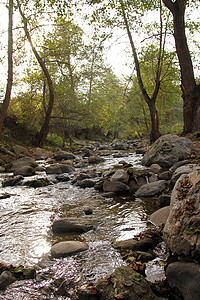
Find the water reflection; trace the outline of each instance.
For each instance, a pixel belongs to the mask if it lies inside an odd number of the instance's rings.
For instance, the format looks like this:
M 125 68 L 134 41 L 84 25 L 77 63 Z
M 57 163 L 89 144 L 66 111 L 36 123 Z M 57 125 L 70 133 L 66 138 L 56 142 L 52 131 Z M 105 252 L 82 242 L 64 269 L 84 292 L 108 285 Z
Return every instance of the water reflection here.
M 71 185 L 69 181 L 64 183 L 59 183 L 36 189 L 23 186 L 11 187 L 5 187 L 3 191 L 11 194 L 10 198 L 2 199 L 0 203 L 1 209 L 1 215 L 0 224 L 1 228 L 0 237 L 0 249 L 1 261 L 7 264 L 20 265 L 35 265 L 42 270 L 39 270 L 36 281 L 16 282 L 4 292 L 0 292 L 0 299 L 11 299 L 16 292 L 20 298 L 14 297 L 16 299 L 56 299 L 54 290 L 52 288 L 56 279 L 64 278 L 65 282 L 74 282 L 77 284 L 82 283 L 87 280 L 94 282 L 106 275 L 111 273 L 119 266 L 124 264 L 119 254 L 112 246 L 112 242 L 116 240 L 122 240 L 130 238 L 137 234 L 146 228 L 146 223 L 147 215 L 152 211 L 152 202 L 146 202 L 136 199 L 130 197 L 129 201 L 125 201 L 121 198 L 116 198 L 115 200 L 102 198 L 99 192 L 92 189 L 84 189 Z M 95 230 L 93 230 L 81 235 L 69 235 L 57 236 L 52 234 L 51 227 L 54 220 L 61 217 L 73 217 L 88 220 L 95 225 Z M 53 259 L 48 255 L 52 244 L 61 240 L 81 240 L 86 242 L 89 246 L 89 250 L 74 256 L 57 260 Z M 106 161 L 102 164 L 97 166 L 96 168 L 106 169 L 123 159 L 134 164 L 138 164 L 140 160 L 140 156 L 132 155 L 127 156 L 129 157 L 113 159 L 112 157 L 106 157 Z M 84 207 L 90 207 L 93 211 L 93 215 L 87 216 L 84 213 Z M 48 298 L 46 298 L 45 290 L 47 290 Z M 53 175 L 49 178 L 53 180 Z

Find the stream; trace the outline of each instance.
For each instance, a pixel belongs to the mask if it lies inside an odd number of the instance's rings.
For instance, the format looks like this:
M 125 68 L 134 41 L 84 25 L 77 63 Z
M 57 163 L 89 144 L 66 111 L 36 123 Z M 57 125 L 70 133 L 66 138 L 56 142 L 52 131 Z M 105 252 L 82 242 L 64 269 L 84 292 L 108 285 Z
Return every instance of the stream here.
M 17 281 L 4 291 L 0 291 L 0 299 L 76 299 L 76 287 L 88 282 L 96 283 L 98 279 L 110 274 L 118 267 L 125 264 L 117 250 L 110 245 L 113 241 L 131 238 L 147 228 L 148 215 L 159 208 L 156 201 L 136 199 L 132 196 L 124 197 L 119 197 L 115 199 L 103 198 L 100 192 L 90 188 L 83 189 L 68 182 L 55 183 L 41 188 L 32 188 L 25 186 L 18 186 L 1 188 L 1 192 L 11 194 L 10 198 L 0 200 L 1 213 L 0 224 L 0 262 L 10 265 L 34 266 L 37 271 L 36 279 L 32 280 Z M 53 221 L 62 217 L 79 218 L 90 220 L 94 225 L 95 229 L 80 235 L 56 235 L 52 233 L 51 228 Z M 57 241 L 77 240 L 86 242 L 90 248 L 86 251 L 66 258 L 54 259 L 50 256 L 51 246 Z M 114 158 L 110 156 L 105 156 L 106 161 L 95 166 L 88 166 L 88 168 L 98 170 L 106 170 L 123 159 L 138 168 L 143 168 L 140 164 L 141 156 L 131 152 L 122 158 Z M 148 281 L 155 281 L 163 278 L 163 268 L 156 262 L 148 264 L 146 273 Z M 64 283 L 68 291 L 66 296 L 59 296 L 59 290 Z M 87 215 L 83 212 L 85 208 L 90 208 L 94 211 L 92 215 Z M 0 174 L 0 183 L 6 178 L 9 174 Z M 43 171 L 36 176 L 47 176 Z M 53 174 L 47 177 L 54 181 Z M 156 250 L 164 253 L 165 249 Z M 44 160 L 38 163 L 44 165 Z

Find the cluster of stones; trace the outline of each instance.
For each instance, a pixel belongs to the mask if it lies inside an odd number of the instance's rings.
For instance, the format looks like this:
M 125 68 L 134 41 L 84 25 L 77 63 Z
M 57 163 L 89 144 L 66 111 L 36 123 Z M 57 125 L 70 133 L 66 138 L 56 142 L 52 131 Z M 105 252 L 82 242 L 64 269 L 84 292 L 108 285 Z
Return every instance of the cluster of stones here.
M 152 252 L 147 252 L 160 241 L 161 236 L 170 251 L 177 257 L 177 261 L 169 264 L 166 269 L 166 274 L 169 285 L 177 288 L 184 299 L 200 299 L 200 201 L 200 166 L 192 162 L 190 158 L 185 159 L 190 153 L 193 146 L 191 140 L 173 135 L 166 135 L 157 140 L 145 154 L 144 149 L 139 149 L 138 153 L 144 154 L 142 164 L 147 168 L 142 171 L 136 171 L 130 164 L 123 160 L 111 170 L 102 172 L 76 172 L 77 168 L 82 168 L 89 164 L 96 164 L 105 160 L 100 156 L 94 155 L 89 147 L 82 148 L 82 154 L 83 160 L 79 161 L 73 153 L 65 152 L 60 152 L 47 160 L 48 167 L 38 167 L 34 159 L 28 158 L 23 158 L 14 162 L 9 170 L 15 175 L 4 181 L 2 186 L 25 184 L 34 188 L 52 184 L 48 176 L 31 180 L 24 181 L 24 177 L 33 175 L 38 172 L 45 171 L 47 175 L 54 174 L 57 181 L 68 181 L 82 188 L 94 188 L 100 191 L 103 197 L 113 198 L 118 195 L 133 195 L 134 197 L 151 199 L 160 195 L 159 200 L 161 208 L 150 216 L 150 222 L 162 229 L 159 239 L 145 237 L 135 238 L 126 241 L 113 243 L 113 247 L 119 249 L 131 266 L 118 268 L 114 273 L 101 281 L 95 286 L 82 287 L 79 292 L 82 299 L 87 299 L 88 295 L 93 295 L 94 299 L 137 299 L 141 298 L 150 299 L 157 299 L 150 289 L 142 275 L 134 270 L 133 265 L 137 266 L 135 255 L 144 262 L 153 259 Z M 57 234 L 75 232 L 79 234 L 95 228 L 93 224 L 87 224 L 79 220 L 67 219 L 55 220 L 52 226 L 53 232 Z M 51 255 L 57 258 L 87 250 L 88 246 L 84 242 L 72 241 L 63 241 L 52 246 Z M 115 144 L 115 149 L 122 150 L 130 149 L 130 145 Z M 105 154 L 110 148 L 101 146 L 99 149 Z M 93 209 L 88 209 L 86 213 L 91 214 Z M 136 282 L 140 287 L 138 291 L 135 286 Z M 119 157 L 124 155 L 118 153 L 114 154 Z M 127 255 L 127 251 L 131 251 L 131 255 Z M 134 258 L 130 257 L 134 250 Z

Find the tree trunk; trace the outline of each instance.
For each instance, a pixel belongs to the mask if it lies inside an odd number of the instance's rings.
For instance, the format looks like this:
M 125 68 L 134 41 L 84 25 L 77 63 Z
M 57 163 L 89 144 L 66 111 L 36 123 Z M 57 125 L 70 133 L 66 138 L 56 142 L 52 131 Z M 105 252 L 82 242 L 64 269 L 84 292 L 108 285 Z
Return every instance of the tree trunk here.
M 9 0 L 8 15 L 9 13 L 8 30 L 8 76 L 6 92 L 5 97 L 3 103 L 1 107 L 0 116 L 0 137 L 2 134 L 2 129 L 4 120 L 10 103 L 11 94 L 13 78 L 13 0 Z
M 158 139 L 161 135 L 159 131 L 159 123 L 158 114 L 155 104 L 155 102 L 151 101 L 149 103 L 149 107 L 151 119 L 151 128 L 150 139 L 150 143 L 152 143 Z
M 149 96 L 144 86 L 141 74 L 139 62 L 136 50 L 130 29 L 128 21 L 126 15 L 123 2 L 124 1 L 120 0 L 121 8 L 125 26 L 127 31 L 127 33 L 130 43 L 134 60 L 137 76 L 139 86 L 142 93 L 142 95 L 148 106 L 150 110 L 151 120 L 151 128 L 150 139 L 150 143 L 152 143 L 161 136 L 159 129 L 158 113 L 156 107 L 156 100 L 159 92 L 160 86 L 161 65 L 161 48 L 160 50 L 160 54 L 158 62 L 157 70 L 156 74 L 154 91 L 152 97 L 149 97 Z M 162 38 L 162 33 L 161 36 Z
M 49 131 L 49 125 L 51 117 L 51 113 L 53 108 L 54 100 L 54 92 L 53 83 L 50 75 L 44 61 L 42 59 L 34 46 L 28 29 L 27 23 L 28 23 L 26 18 L 23 12 L 22 12 L 20 4 L 18 0 L 17 0 L 18 6 L 19 11 L 23 21 L 24 29 L 27 38 L 30 44 L 32 50 L 38 62 L 41 67 L 46 78 L 49 89 L 49 102 L 48 107 L 46 111 L 45 119 L 42 126 L 40 131 L 37 135 L 34 144 L 37 146 L 43 146 Z
M 183 108 L 184 126 L 183 133 L 185 134 L 193 132 L 200 130 L 200 87 L 196 85 L 193 66 L 190 53 L 188 48 L 186 35 L 185 30 L 185 15 L 186 1 L 182 0 L 176 0 L 174 3 L 170 0 L 162 0 L 166 6 L 171 12 L 173 16 L 174 32 L 174 36 L 177 54 L 179 62 L 181 74 L 181 85 L 183 104 Z

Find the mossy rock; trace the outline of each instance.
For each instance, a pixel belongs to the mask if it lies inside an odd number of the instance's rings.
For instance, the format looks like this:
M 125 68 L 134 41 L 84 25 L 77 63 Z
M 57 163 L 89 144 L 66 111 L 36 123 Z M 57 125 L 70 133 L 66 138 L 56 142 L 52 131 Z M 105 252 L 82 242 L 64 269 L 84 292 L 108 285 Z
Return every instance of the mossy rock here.
M 159 299 L 152 291 L 148 283 L 143 276 L 135 271 L 131 268 L 127 266 L 123 266 L 116 269 L 115 272 L 108 276 L 103 279 L 99 280 L 97 284 L 97 291 L 100 300 L 124 299 L 131 300 L 138 300 L 143 299 L 154 300 Z

